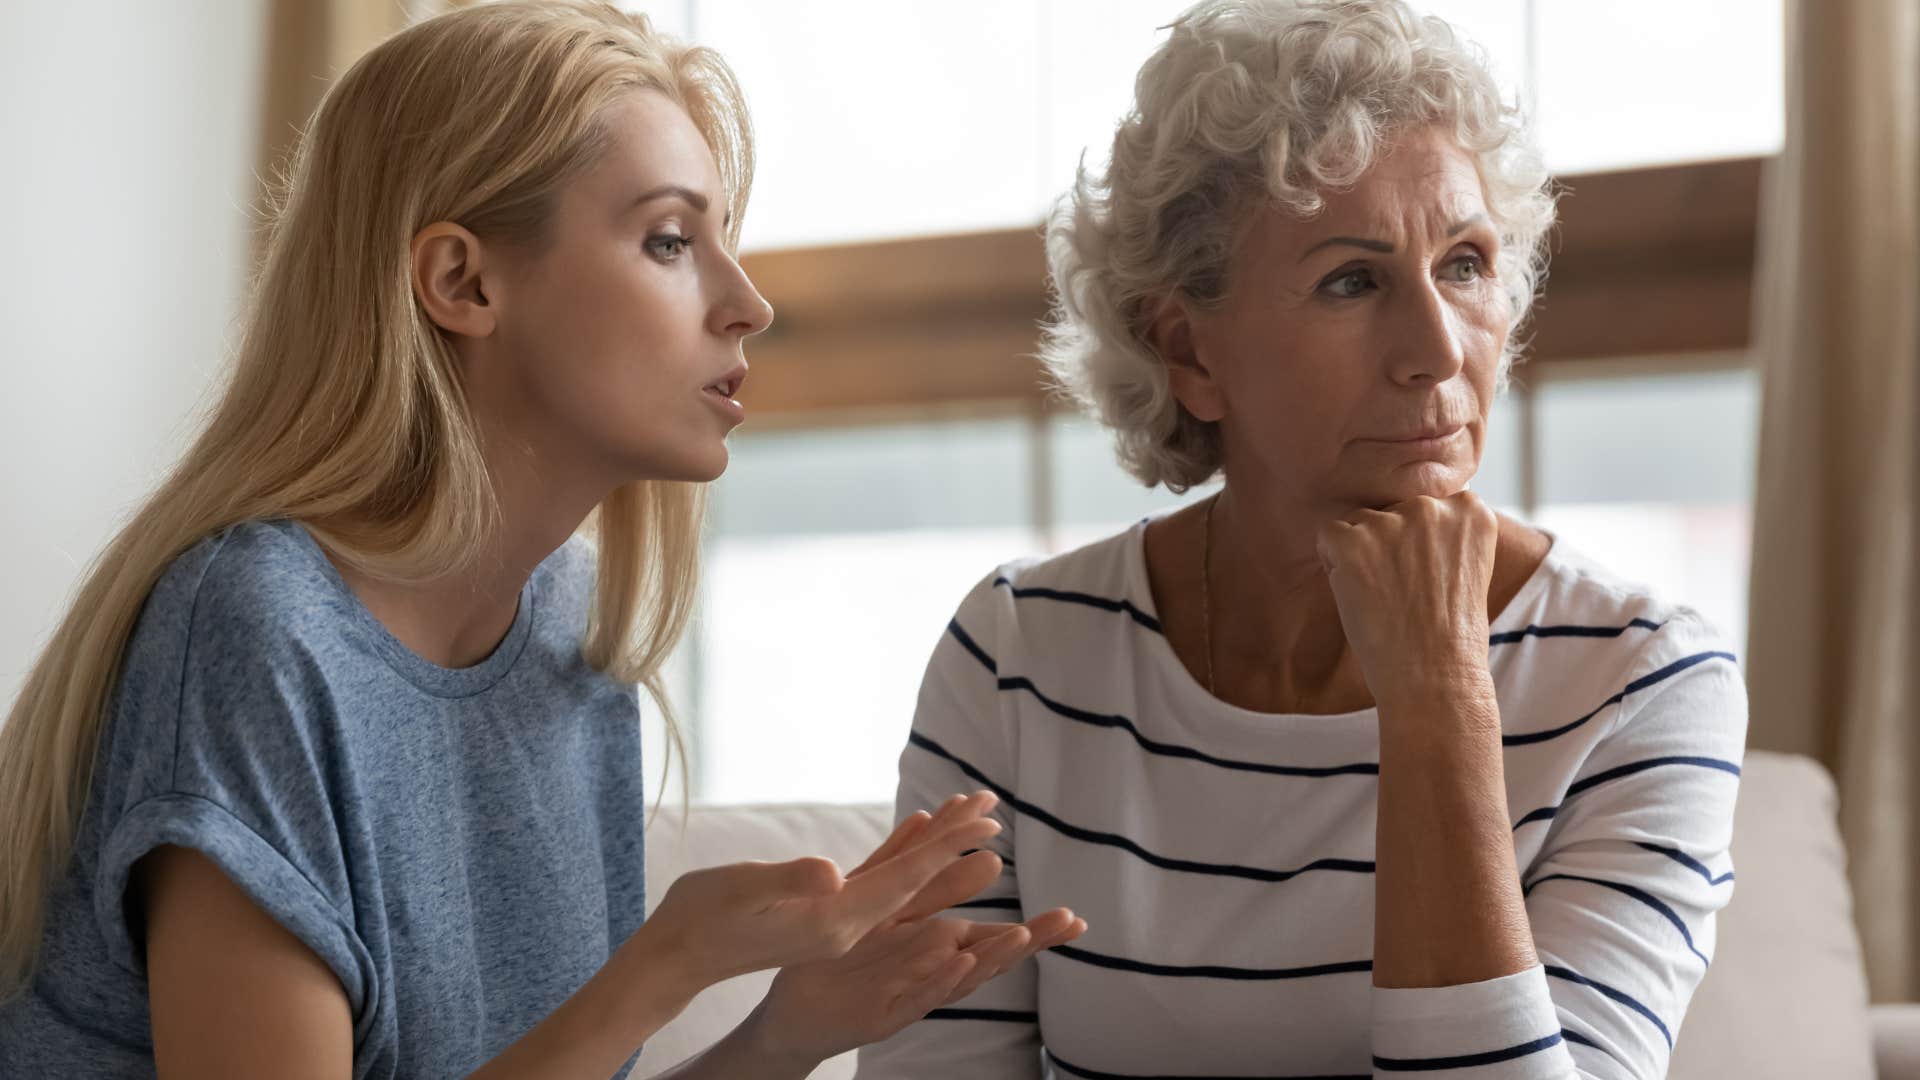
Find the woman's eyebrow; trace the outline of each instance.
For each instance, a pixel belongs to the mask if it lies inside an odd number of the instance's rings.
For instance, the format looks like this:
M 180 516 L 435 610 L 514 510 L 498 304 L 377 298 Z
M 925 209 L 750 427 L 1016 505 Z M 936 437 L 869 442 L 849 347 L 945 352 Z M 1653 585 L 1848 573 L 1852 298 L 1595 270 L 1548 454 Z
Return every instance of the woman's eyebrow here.
M 1488 227 L 1492 227 L 1491 219 L 1482 211 L 1455 223 L 1448 231 L 1447 236 L 1452 237 L 1469 228 L 1476 225 L 1484 225 Z
M 643 193 L 634 199 L 629 208 L 635 207 L 660 198 L 677 198 L 685 202 L 701 213 L 706 212 L 710 205 L 710 200 L 707 196 L 684 186 L 675 184 L 666 184 Z
M 1333 246 L 1351 246 L 1392 255 L 1395 249 L 1392 244 L 1382 241 L 1358 237 L 1334 236 L 1323 240 L 1309 247 L 1301 256 L 1301 262 L 1319 250 Z
M 1396 249 L 1391 243 L 1367 238 L 1344 236 L 1335 236 L 1323 240 L 1309 247 L 1300 257 L 1302 261 L 1316 252 L 1331 246 L 1351 246 L 1391 255 Z M 1450 238 L 1477 224 L 1492 225 L 1490 220 L 1485 213 L 1477 213 L 1453 224 L 1447 234 Z

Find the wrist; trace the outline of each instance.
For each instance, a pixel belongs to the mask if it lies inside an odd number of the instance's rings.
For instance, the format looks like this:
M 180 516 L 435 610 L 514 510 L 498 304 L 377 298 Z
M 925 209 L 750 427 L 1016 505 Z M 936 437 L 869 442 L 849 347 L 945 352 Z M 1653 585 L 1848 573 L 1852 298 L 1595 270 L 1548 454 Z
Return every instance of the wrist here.
M 779 1026 L 770 1015 L 769 1003 L 774 991 L 770 990 L 768 997 L 762 1000 L 734 1032 L 743 1054 L 755 1064 L 754 1075 L 761 1077 L 806 1077 L 825 1060 L 826 1056 L 795 1045 L 793 1040 L 779 1030 Z
M 1372 689 L 1377 702 L 1384 709 L 1389 707 L 1427 710 L 1441 705 L 1494 700 L 1494 687 L 1484 651 L 1478 656 L 1459 651 L 1427 656 L 1394 664 Z
M 697 994 L 718 980 L 704 973 L 688 940 L 667 925 L 648 920 L 617 949 L 604 971 L 625 989 L 621 1014 L 607 1019 L 618 1026 L 641 1025 L 649 1035 L 686 1008 Z

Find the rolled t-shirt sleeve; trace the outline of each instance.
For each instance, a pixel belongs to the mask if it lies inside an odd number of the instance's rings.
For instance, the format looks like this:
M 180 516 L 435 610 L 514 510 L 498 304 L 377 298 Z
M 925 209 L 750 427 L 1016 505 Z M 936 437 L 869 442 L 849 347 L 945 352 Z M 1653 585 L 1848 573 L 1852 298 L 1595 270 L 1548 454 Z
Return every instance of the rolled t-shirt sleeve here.
M 94 806 L 103 838 L 91 874 L 93 912 L 111 961 L 133 974 L 145 976 L 144 917 L 131 891 L 133 868 L 145 855 L 166 844 L 191 849 L 207 857 L 261 909 L 311 949 L 337 975 L 361 1030 L 378 1000 L 377 967 L 357 931 L 338 806 L 341 785 L 350 782 L 321 682 L 297 626 L 289 625 L 245 583 L 215 580 L 222 568 L 210 560 L 202 574 L 176 576 L 155 590 L 128 644 L 112 722 L 95 767 L 106 772 L 94 789 L 112 796 Z
M 320 957 L 339 979 L 354 1015 L 359 1017 L 371 995 L 374 966 L 350 919 L 315 886 L 305 872 L 232 812 L 200 796 L 173 793 L 140 802 L 118 821 L 102 851 L 94 882 L 95 914 L 112 959 L 131 973 L 145 975 L 143 915 L 129 903 L 132 867 L 145 855 L 166 844 L 191 849 L 207 857 L 258 906 Z

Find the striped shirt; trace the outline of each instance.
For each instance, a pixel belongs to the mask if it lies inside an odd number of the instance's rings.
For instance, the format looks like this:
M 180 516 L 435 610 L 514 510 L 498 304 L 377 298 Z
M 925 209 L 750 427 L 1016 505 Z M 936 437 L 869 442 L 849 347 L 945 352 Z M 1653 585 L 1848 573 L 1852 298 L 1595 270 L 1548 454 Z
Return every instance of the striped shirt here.
M 1258 714 L 1214 699 L 1185 669 L 1161 631 L 1147 582 L 1142 525 L 1068 554 L 1006 565 L 969 592 L 932 655 L 900 770 L 897 815 L 934 806 L 950 792 L 986 786 L 1000 794 L 1002 879 L 955 914 L 983 920 L 1016 921 L 1064 904 L 1087 919 L 1090 930 L 860 1054 L 859 1080 L 1016 1080 L 1023 1077 L 1344 1077 L 1428 1075 L 1498 1078 L 1663 1077 L 1688 1002 L 1714 953 L 1715 915 L 1734 889 L 1728 852 L 1746 723 L 1746 693 L 1732 648 L 1697 614 L 1617 579 L 1558 543 L 1491 626 L 1489 662 L 1501 713 L 1507 806 L 1539 967 L 1484 982 L 1416 990 L 1372 986 L 1378 727 L 1374 709 L 1339 715 Z

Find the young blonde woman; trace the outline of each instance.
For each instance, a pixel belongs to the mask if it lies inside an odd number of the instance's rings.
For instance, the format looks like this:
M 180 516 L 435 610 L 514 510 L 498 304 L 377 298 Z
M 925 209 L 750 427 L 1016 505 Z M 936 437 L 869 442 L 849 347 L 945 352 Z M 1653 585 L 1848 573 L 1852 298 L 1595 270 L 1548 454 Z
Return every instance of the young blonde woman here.
M 673 1077 L 803 1077 L 825 1057 L 885 1036 L 1084 927 L 1063 909 L 1012 928 L 931 917 L 994 881 L 992 795 L 958 796 L 904 822 L 864 865 L 844 876 L 826 860 L 716 867 L 679 880 L 644 925 L 639 685 L 661 703 L 659 668 L 690 612 L 703 487 L 725 468 L 746 339 L 772 318 L 733 256 L 751 177 L 751 132 L 736 83 L 718 56 L 653 34 L 645 21 L 596 4 L 497 3 L 433 19 L 396 36 L 355 65 L 326 97 L 301 147 L 277 216 L 232 380 L 201 438 L 98 562 L 29 678 L 0 736 L 0 1075 L 253 1077 L 610 1076 L 705 985 L 753 969 L 782 968 L 761 1008 L 723 1043 L 672 1071 Z

